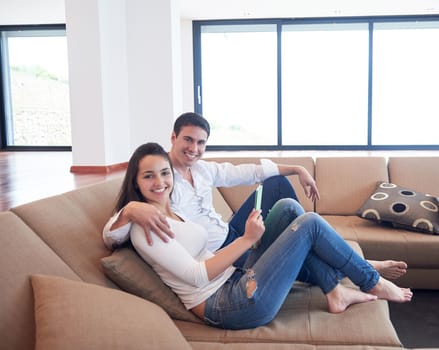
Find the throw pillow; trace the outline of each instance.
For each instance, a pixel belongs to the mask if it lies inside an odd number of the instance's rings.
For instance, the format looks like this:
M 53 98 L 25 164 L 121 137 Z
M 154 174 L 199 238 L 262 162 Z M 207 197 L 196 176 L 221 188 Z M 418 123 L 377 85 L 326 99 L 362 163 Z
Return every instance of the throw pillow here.
M 435 234 L 439 234 L 439 198 L 399 186 L 395 184 L 386 182 L 379 182 L 374 192 L 357 211 L 357 215 L 363 218 L 380 222 L 389 223 L 396 227 L 426 233 Z
M 87 349 L 91 350 L 110 349 L 187 349 L 191 348 L 176 326 L 165 312 L 155 304 L 121 291 L 100 286 L 53 276 L 32 275 L 31 280 L 34 296 L 35 319 L 36 323 L 36 350 L 68 350 Z
M 123 290 L 148 300 L 160 306 L 174 319 L 202 323 L 202 321 L 191 312 L 187 310 L 176 294 L 165 284 L 155 272 L 135 251 L 131 245 L 127 245 L 116 250 L 109 256 L 101 259 L 105 274 Z

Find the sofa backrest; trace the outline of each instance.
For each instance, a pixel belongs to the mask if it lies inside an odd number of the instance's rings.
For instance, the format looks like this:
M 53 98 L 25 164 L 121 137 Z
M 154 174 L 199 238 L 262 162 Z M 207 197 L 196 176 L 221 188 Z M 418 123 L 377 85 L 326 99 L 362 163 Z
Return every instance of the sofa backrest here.
M 74 280 L 81 280 L 78 276 L 35 232 L 14 213 L 9 211 L 0 213 L 0 245 L 2 249 L 0 256 L 0 274 L 1 278 L 0 289 L 0 325 L 1 349 L 34 349 L 35 343 L 35 329 L 33 295 L 29 276 L 33 274 L 45 274 L 65 277 Z
M 391 182 L 403 187 L 435 196 L 439 197 L 439 157 L 390 157 L 388 161 L 389 177 Z
M 102 234 L 103 227 L 112 214 L 122 178 L 117 178 L 94 185 L 83 187 L 79 189 L 26 204 L 10 209 L 19 217 L 64 261 L 69 265 L 72 269 L 83 281 L 111 287 L 116 287 L 104 274 L 100 259 L 110 253 L 103 243 Z
M 316 159 L 316 170 L 315 179 L 320 192 L 321 199 L 316 203 L 316 212 L 322 215 L 354 215 L 364 202 L 371 194 L 375 188 L 378 181 L 388 181 L 388 174 L 386 160 L 384 157 L 323 157 Z
M 229 162 L 233 164 L 239 164 L 248 163 L 259 164 L 261 158 L 269 159 L 279 164 L 296 165 L 300 165 L 306 168 L 310 174 L 314 177 L 314 161 L 312 157 L 216 157 L 214 158 L 206 158 L 205 161 L 213 161 L 221 163 L 224 162 Z M 239 186 L 227 188 L 218 188 L 225 201 L 234 213 L 255 189 L 256 185 L 251 186 Z M 292 175 L 288 177 L 294 188 L 300 202 L 306 211 L 314 211 L 314 206 L 312 201 L 307 198 L 297 176 Z M 218 208 L 219 199 L 216 198 L 215 205 L 216 210 L 225 216 L 222 212 L 220 212 L 221 208 Z

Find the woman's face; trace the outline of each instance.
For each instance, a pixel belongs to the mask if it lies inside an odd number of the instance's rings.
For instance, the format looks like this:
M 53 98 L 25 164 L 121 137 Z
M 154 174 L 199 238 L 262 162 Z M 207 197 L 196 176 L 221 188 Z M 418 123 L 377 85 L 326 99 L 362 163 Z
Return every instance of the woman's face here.
M 147 155 L 140 160 L 136 179 L 137 185 L 146 201 L 152 204 L 156 203 L 162 205 L 168 203 L 173 186 L 173 176 L 170 164 L 163 156 L 157 155 Z

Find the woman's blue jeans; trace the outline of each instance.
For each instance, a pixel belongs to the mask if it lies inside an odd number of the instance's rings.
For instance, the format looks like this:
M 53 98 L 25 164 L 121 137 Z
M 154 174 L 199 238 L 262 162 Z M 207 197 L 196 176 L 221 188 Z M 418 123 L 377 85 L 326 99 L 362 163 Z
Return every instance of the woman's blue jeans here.
M 226 283 L 214 294 L 206 300 L 205 323 L 216 327 L 228 329 L 241 329 L 252 328 L 266 324 L 275 317 L 297 279 L 318 285 L 326 293 L 330 291 L 339 283 L 340 279 L 346 276 L 363 291 L 367 292 L 375 286 L 380 276 L 368 262 L 358 255 L 326 221 L 316 213 L 301 213 L 299 204 L 294 199 L 283 199 L 278 201 L 269 213 L 265 221 L 266 230 L 257 249 L 252 250 L 242 268 L 238 268 Z

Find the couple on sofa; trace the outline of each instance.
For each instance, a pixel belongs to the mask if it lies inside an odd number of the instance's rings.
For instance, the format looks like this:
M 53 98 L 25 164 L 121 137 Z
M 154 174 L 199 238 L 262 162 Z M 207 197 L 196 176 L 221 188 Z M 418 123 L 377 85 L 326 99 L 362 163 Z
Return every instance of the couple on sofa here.
M 168 155 L 159 144 L 150 143 L 140 146 L 131 157 L 116 207 L 117 211 L 104 228 L 104 240 L 108 247 L 115 247 L 130 238 L 136 250 L 154 269 L 166 284 L 172 288 L 188 309 L 209 324 L 217 327 L 235 329 L 256 327 L 270 322 L 275 316 L 296 280 L 318 285 L 326 295 L 329 312 L 343 312 L 349 305 L 381 298 L 397 302 L 408 302 L 412 296 L 410 289 L 400 288 L 382 276 L 395 279 L 406 271 L 405 262 L 385 261 L 365 261 L 316 213 L 304 213 L 288 180 L 283 175 L 297 174 L 308 197 L 314 200 L 320 198 L 314 179 L 303 167 L 279 165 L 263 160 L 260 165 L 247 164 L 238 166 L 200 161 L 210 132 L 208 121 L 194 113 L 185 113 L 176 120 L 172 137 L 172 148 Z M 237 212 L 229 224 L 223 222 L 212 206 L 211 187 L 251 184 L 263 181 L 264 185 L 262 210 L 253 210 L 254 194 L 249 198 Z M 361 290 L 344 287 L 338 282 L 347 275 Z

